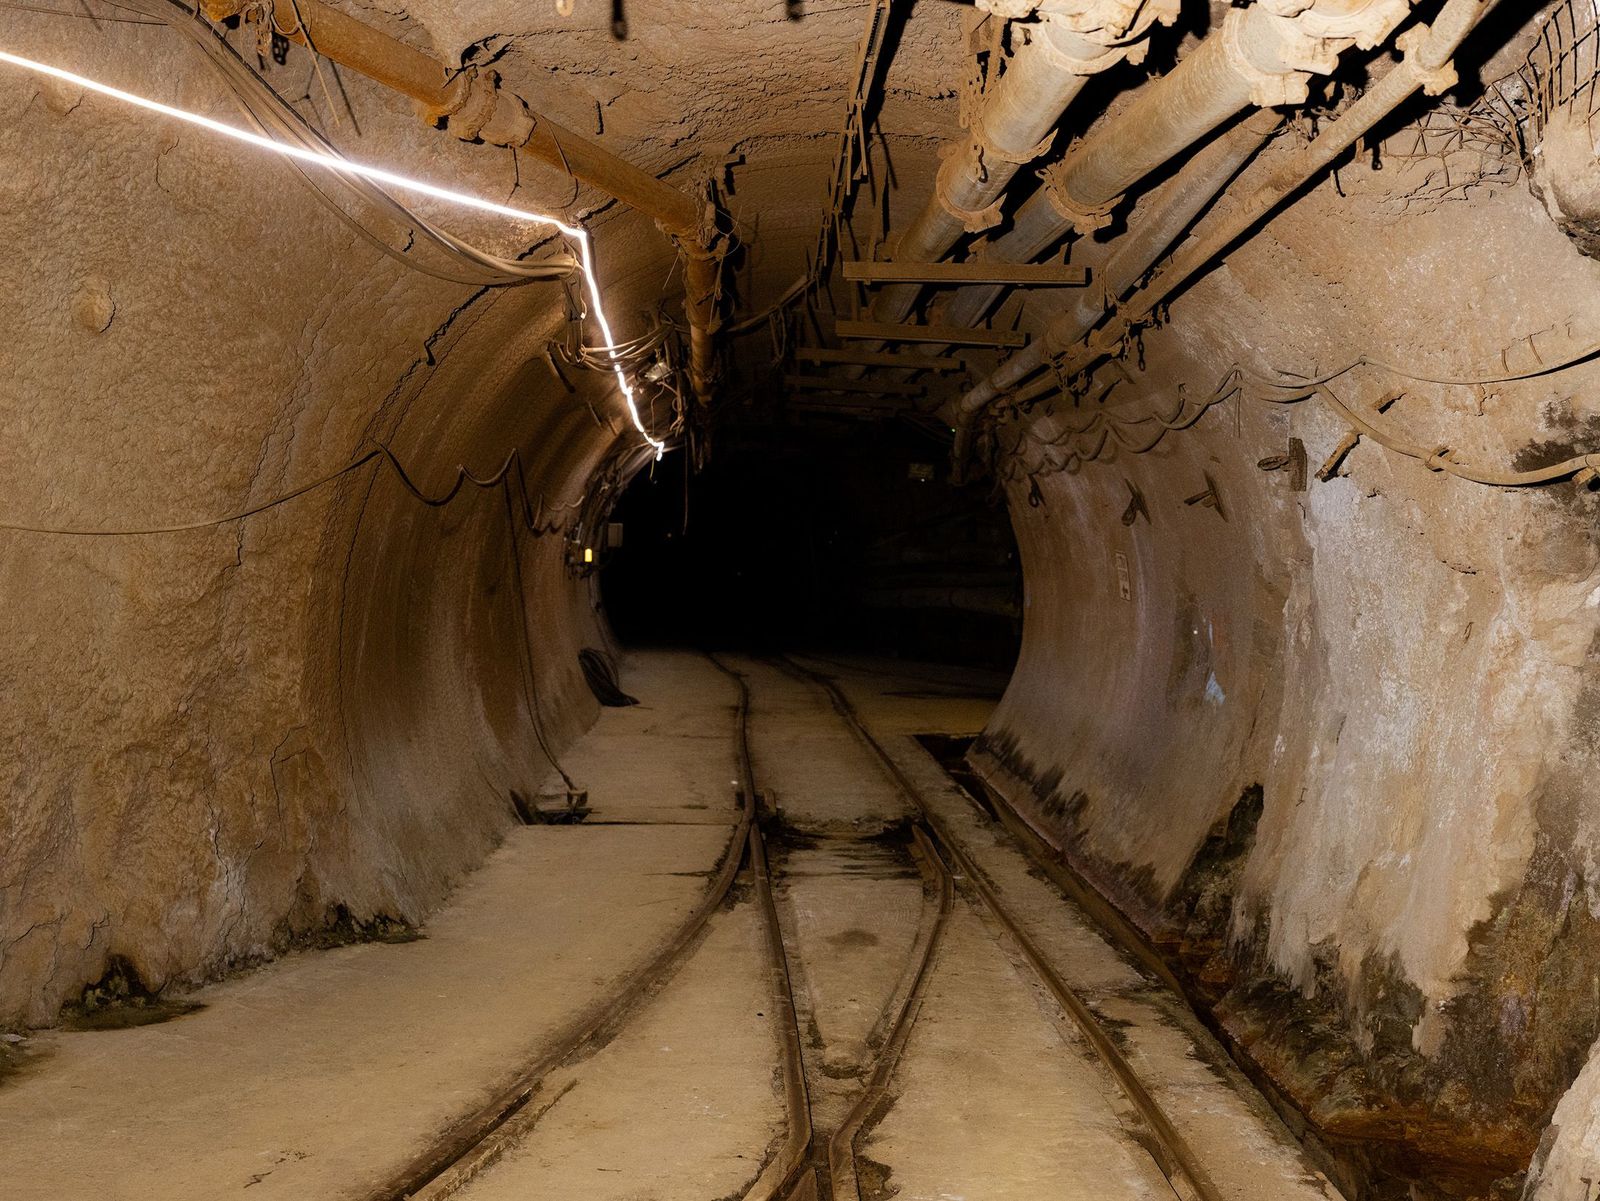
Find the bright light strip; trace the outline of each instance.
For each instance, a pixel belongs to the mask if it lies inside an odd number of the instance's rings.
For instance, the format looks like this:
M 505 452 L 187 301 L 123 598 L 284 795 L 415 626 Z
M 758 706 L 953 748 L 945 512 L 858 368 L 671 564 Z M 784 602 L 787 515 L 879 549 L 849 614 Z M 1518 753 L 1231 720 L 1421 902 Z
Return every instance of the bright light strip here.
M 369 179 L 407 191 L 521 221 L 554 227 L 578 245 L 585 283 L 605 344 L 603 348 L 608 355 L 635 427 L 660 460 L 667 446 L 652 436 L 642 421 L 632 387 L 614 349 L 615 339 L 604 312 L 596 277 L 589 234 L 583 228 L 565 223 L 556 217 L 526 211 L 420 181 L 393 172 L 276 140 L 185 110 L 118 89 L 75 73 L 0 50 L 0 62 L 58 79 L 111 98 L 188 123 L 283 156 L 297 159 L 340 173 Z

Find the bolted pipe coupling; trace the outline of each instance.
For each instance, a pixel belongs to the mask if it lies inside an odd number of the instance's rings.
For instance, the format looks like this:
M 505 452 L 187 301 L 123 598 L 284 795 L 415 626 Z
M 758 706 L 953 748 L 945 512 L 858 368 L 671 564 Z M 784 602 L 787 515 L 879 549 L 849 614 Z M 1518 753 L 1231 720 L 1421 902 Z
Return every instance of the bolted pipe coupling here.
M 1015 21 L 1033 19 L 1049 30 L 1060 31 L 1105 48 L 1105 53 L 1088 57 L 1073 54 L 1050 41 L 1047 51 L 1053 62 L 1063 70 L 1082 75 L 1096 74 L 1126 57 L 1133 61 L 1141 61 L 1147 49 L 1145 39 L 1154 23 L 1171 24 L 1180 16 L 1181 0 L 974 0 L 976 8 L 998 18 Z
M 1452 59 L 1432 66 L 1424 60 L 1432 30 L 1428 27 L 1419 25 L 1396 39 L 1396 46 L 1402 52 L 1406 64 L 1417 74 L 1424 93 L 1429 96 L 1440 96 L 1458 85 L 1459 77 Z
M 1257 0 L 1260 7 L 1274 15 L 1294 19 L 1306 35 L 1322 39 L 1344 41 L 1362 50 L 1371 50 L 1382 44 L 1410 12 L 1411 0 Z
M 1040 0 L 1034 7 L 1034 14 L 1038 19 L 1070 30 L 1107 46 L 1122 44 L 1143 37 L 1155 23 L 1171 24 L 1179 16 L 1182 0 Z M 975 0 L 982 8 L 986 0 Z
M 1311 75 L 1331 73 L 1337 67 L 1337 50 L 1329 51 L 1325 44 L 1302 33 L 1292 24 L 1292 19 L 1266 15 L 1264 9 L 1230 9 L 1224 20 L 1220 35 L 1229 66 L 1248 85 L 1251 103 L 1261 107 L 1297 106 L 1308 102 Z
M 1059 216 L 1081 237 L 1088 237 L 1110 225 L 1121 196 L 1097 205 L 1080 205 L 1072 199 L 1066 180 L 1069 157 L 1050 165 L 1039 172 L 1047 201 Z
M 1353 45 L 1369 49 L 1381 44 L 1410 11 L 1410 0 L 1260 0 L 1251 7 L 1229 10 L 1220 32 L 1229 67 L 1249 86 L 1252 103 L 1265 108 L 1304 104 L 1309 98 L 1309 82 L 1313 75 L 1329 75 L 1336 69 L 1339 55 Z

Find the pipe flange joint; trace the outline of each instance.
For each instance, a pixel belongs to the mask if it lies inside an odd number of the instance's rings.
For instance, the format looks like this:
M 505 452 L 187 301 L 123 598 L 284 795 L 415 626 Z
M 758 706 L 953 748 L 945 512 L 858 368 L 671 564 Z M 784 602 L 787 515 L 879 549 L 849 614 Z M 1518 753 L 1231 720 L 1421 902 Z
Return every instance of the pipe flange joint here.
M 1262 107 L 1294 106 L 1306 103 L 1309 98 L 1310 71 L 1288 66 L 1281 70 L 1267 70 L 1258 65 L 1246 47 L 1247 21 L 1262 19 L 1255 9 L 1233 9 L 1227 14 L 1222 27 L 1223 44 L 1229 66 L 1248 84 L 1252 103 Z M 1306 48 L 1297 45 L 1294 49 L 1294 65 L 1303 65 L 1300 52 Z M 1331 71 L 1336 64 L 1336 53 L 1325 69 Z M 1289 54 L 1283 54 L 1284 63 L 1291 62 Z
M 1055 28 L 1066 30 L 1105 46 L 1124 45 L 1144 37 L 1155 23 L 1171 24 L 1177 20 L 1181 9 L 1181 0 L 1042 0 L 1036 7 L 1036 19 Z
M 454 119 L 475 101 L 474 93 L 478 87 L 479 73 L 478 68 L 469 66 L 461 69 L 451 78 L 444 103 L 439 105 L 419 104 L 418 108 L 425 122 L 433 126 L 448 122 L 454 126 Z M 481 98 L 476 98 L 475 108 L 482 105 Z M 491 70 L 490 76 L 496 75 Z M 498 81 L 496 76 L 495 87 Z
M 1072 54 L 1062 49 L 1056 40 L 1048 36 L 1041 37 L 1035 35 L 1035 40 L 1047 62 L 1056 70 L 1064 73 L 1082 76 L 1090 76 L 1104 72 L 1130 56 L 1130 47 L 1113 45 L 1100 54 L 1087 57 Z
M 1114 198 L 1100 205 L 1087 207 L 1079 205 L 1072 200 L 1061 181 L 1062 163 L 1058 163 L 1040 173 L 1047 199 L 1055 211 L 1081 236 L 1087 237 L 1108 226 L 1121 197 Z
M 1404 56 L 1404 65 L 1417 76 L 1425 94 L 1431 97 L 1442 95 L 1457 86 L 1460 79 L 1452 59 L 1431 67 L 1424 60 L 1423 55 L 1432 32 L 1429 27 L 1419 25 L 1402 34 L 1396 41 L 1396 46 Z
M 954 203 L 950 198 L 951 183 L 948 175 L 952 167 L 960 168 L 960 156 L 956 154 L 946 155 L 937 173 L 935 184 L 935 196 L 941 207 L 961 224 L 966 233 L 973 234 L 983 233 L 999 224 L 1002 219 L 1003 195 L 985 208 L 977 210 L 965 209 Z
M 1388 38 L 1410 12 L 1412 0 L 1371 0 L 1355 11 L 1343 10 L 1342 4 L 1329 5 L 1326 0 L 1258 0 L 1259 7 L 1277 16 L 1293 20 L 1304 33 L 1315 38 L 1348 42 L 1363 50 L 1375 49 Z
M 463 141 L 477 141 L 495 113 L 500 96 L 500 78 L 495 71 L 486 71 L 473 77 L 467 89 L 465 99 L 454 114 L 449 117 L 447 124 L 448 130 Z

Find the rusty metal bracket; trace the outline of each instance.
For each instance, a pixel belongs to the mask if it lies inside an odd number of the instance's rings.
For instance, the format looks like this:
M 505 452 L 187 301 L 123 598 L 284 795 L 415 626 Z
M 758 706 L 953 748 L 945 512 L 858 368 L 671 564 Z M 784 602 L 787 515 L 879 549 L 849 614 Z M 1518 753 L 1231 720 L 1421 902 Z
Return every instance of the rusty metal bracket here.
M 1186 506 L 1199 506 L 1213 509 L 1224 521 L 1228 520 L 1227 514 L 1223 506 L 1219 491 L 1213 478 L 1206 472 L 1202 472 L 1206 485 L 1206 490 L 1186 498 L 1184 502 Z
M 1125 478 L 1125 483 L 1129 491 L 1130 497 L 1127 505 L 1121 517 L 1121 524 L 1126 527 L 1132 527 L 1142 515 L 1147 524 L 1153 524 L 1144 498 L 1141 492 L 1131 481 Z
M 1307 455 L 1303 441 L 1298 438 L 1290 438 L 1288 453 L 1259 459 L 1257 463 L 1258 468 L 1267 473 L 1288 469 L 1290 473 L 1290 485 L 1293 491 L 1305 491 L 1307 486 Z

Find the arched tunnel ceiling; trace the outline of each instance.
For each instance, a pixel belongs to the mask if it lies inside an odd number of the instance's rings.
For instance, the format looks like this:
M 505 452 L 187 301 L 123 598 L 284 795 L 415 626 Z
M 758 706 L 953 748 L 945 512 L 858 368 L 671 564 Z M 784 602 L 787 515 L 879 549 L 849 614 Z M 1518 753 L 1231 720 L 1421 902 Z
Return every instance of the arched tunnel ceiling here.
M 714 183 L 747 254 L 732 285 L 747 308 L 762 308 L 803 271 L 824 214 L 828 183 L 868 4 L 798 4 L 792 17 L 783 4 L 714 5 L 663 1 L 625 6 L 626 36 L 616 37 L 608 5 L 580 4 L 566 17 L 551 4 L 420 4 L 406 7 L 387 28 L 435 51 L 443 60 L 493 67 L 510 88 L 560 124 L 695 194 Z M 959 42 L 963 5 L 940 3 L 921 5 L 915 19 L 898 24 L 895 51 L 883 78 L 878 123 L 904 187 L 918 193 L 930 178 L 933 152 L 955 123 L 956 99 L 949 47 Z M 538 162 L 521 169 L 520 201 L 530 207 L 584 214 L 608 208 L 609 198 Z M 641 236 L 608 236 L 609 272 L 667 272 L 671 254 Z M 656 300 L 652 281 L 640 280 L 616 299 L 623 312 Z M 506 151 L 483 150 L 482 156 L 510 160 Z

